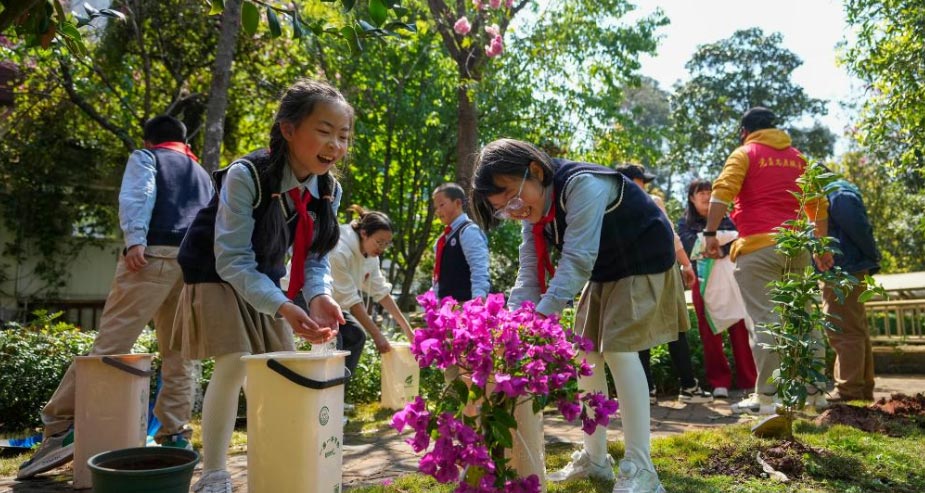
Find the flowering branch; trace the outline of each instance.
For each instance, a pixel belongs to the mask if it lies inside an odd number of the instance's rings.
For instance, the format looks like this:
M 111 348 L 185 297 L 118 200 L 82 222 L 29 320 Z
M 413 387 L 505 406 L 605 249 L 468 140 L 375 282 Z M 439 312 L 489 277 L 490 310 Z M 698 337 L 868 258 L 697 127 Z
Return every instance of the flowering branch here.
M 415 434 L 407 440 L 415 452 L 425 452 L 418 469 L 443 483 L 459 481 L 457 492 L 540 491 L 540 479 L 534 475 L 521 479 L 509 466 L 503 450 L 512 448 L 518 424 L 513 416 L 517 405 L 532 405 L 532 411 L 537 414 L 549 403 L 554 403 L 567 420 L 581 419 L 583 430 L 590 435 L 599 426 L 606 426 L 617 410 L 617 402 L 599 393 L 581 393 L 576 380 L 581 376 L 590 376 L 593 370 L 586 360 L 578 361 L 578 350 L 591 350 L 591 342 L 560 325 L 556 316 L 544 317 L 536 313 L 533 304 L 528 302 L 517 310 L 507 311 L 503 295 L 495 294 L 460 305 L 450 297 L 439 302 L 433 292 L 417 298 L 425 311 L 426 327 L 416 331 L 411 350 L 421 367 L 434 366 L 446 372 L 448 380 L 439 400 L 429 408 L 420 396 L 393 416 L 392 424 L 400 433 L 408 426 Z

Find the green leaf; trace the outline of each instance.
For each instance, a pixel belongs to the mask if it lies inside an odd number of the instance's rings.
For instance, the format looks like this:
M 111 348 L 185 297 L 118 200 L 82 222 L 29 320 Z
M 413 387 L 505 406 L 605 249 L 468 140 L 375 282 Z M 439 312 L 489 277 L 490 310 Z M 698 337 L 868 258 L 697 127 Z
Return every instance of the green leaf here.
M 77 28 L 74 24 L 68 23 L 67 22 L 59 26 L 58 30 L 64 37 L 78 41 L 81 41 L 81 35 Z
M 344 7 L 345 11 L 350 12 L 348 11 L 352 10 L 355 4 L 355 0 L 341 0 L 342 3 Z
M 877 294 L 876 290 L 868 289 L 861 293 L 858 297 L 858 301 L 861 303 L 865 303 L 873 298 Z
M 253 35 L 256 33 L 258 26 L 260 17 L 258 8 L 252 3 L 245 1 L 242 6 L 242 29 L 249 35 Z
M 341 36 L 347 41 L 353 55 L 359 55 L 363 50 L 358 34 L 355 28 L 351 26 L 344 26 L 340 31 Z
M 221 14 L 224 9 L 224 0 L 211 0 L 210 10 L 208 14 L 209 16 Z
M 293 33 L 293 38 L 298 39 L 302 37 L 305 33 L 302 24 L 297 15 L 293 14 L 291 17 Z
M 393 31 L 400 29 L 405 30 L 412 32 L 416 32 L 416 26 L 412 23 L 406 23 L 395 21 L 389 23 L 384 27 L 386 30 Z
M 269 28 L 272 38 L 276 38 L 281 36 L 282 32 L 279 20 L 275 10 L 270 7 L 267 7 L 266 10 Z
M 378 27 L 382 25 L 386 20 L 388 16 L 388 10 L 386 6 L 383 2 L 383 0 L 369 0 L 369 11 L 370 17 L 375 25 Z

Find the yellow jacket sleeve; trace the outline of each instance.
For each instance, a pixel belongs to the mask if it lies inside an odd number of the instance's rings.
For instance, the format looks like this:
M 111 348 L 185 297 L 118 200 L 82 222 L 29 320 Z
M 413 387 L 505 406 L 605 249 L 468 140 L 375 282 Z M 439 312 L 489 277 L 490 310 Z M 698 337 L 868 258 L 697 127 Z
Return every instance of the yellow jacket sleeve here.
M 711 198 L 727 203 L 731 202 L 738 194 L 744 181 L 749 165 L 748 155 L 741 146 L 731 153 L 724 166 L 719 176 L 713 183 Z

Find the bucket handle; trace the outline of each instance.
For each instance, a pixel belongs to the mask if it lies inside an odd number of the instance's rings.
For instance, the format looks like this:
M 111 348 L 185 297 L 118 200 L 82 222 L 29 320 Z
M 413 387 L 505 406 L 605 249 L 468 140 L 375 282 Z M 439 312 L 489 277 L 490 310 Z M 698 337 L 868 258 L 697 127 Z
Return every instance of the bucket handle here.
M 127 364 L 115 358 L 104 356 L 100 359 L 103 363 L 131 374 L 141 377 L 149 378 L 154 374 L 154 370 L 142 370 Z
M 273 358 L 267 360 L 267 366 L 272 370 L 294 383 L 307 388 L 319 390 L 345 384 L 349 377 L 347 374 L 345 376 L 325 381 L 318 381 L 303 376 L 295 372 Z M 346 373 L 350 372 L 345 368 Z

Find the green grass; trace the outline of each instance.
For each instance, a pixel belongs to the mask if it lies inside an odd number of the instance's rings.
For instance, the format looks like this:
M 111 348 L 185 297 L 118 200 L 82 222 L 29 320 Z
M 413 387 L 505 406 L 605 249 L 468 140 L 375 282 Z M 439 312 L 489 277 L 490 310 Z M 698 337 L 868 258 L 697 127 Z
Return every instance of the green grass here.
M 12 477 L 16 475 L 20 465 L 31 457 L 33 451 L 29 450 L 21 453 L 7 453 L 0 457 L 0 477 Z M 247 440 L 246 431 L 236 429 L 233 433 L 231 443 L 229 449 L 229 455 L 238 455 L 246 453 L 246 446 Z M 201 431 L 201 426 L 199 420 L 195 419 L 190 424 L 193 429 L 192 443 L 195 449 L 202 450 Z
M 894 431 L 895 436 L 868 433 L 844 426 L 818 426 L 806 421 L 796 421 L 795 430 L 797 440 L 808 446 L 823 450 L 823 454 L 803 456 L 805 469 L 801 477 L 793 478 L 789 483 L 780 483 L 768 478 L 757 476 L 753 460 L 757 453 L 772 446 L 777 442 L 752 437 L 747 425 L 736 425 L 656 439 L 652 443 L 653 458 L 667 492 L 678 493 L 916 493 L 925 491 L 925 431 L 911 423 Z M 354 493 L 442 493 L 454 491 L 455 486 L 437 484 L 432 478 L 416 473 L 393 479 L 390 484 L 351 488 Z M 377 405 L 359 405 L 347 426 L 347 433 L 375 434 L 386 433 L 392 412 L 379 409 Z M 548 484 L 549 493 L 610 493 L 611 483 L 581 480 L 563 484 Z M 568 444 L 549 444 L 547 448 L 547 470 L 554 470 L 566 464 L 575 446 Z M 20 463 L 29 457 L 29 453 L 0 458 L 0 476 L 14 476 Z M 730 459 L 740 466 L 750 465 L 749 471 L 726 474 L 710 474 L 707 470 L 716 470 L 716 464 L 726 464 Z M 246 434 L 237 430 L 232 441 L 232 455 L 246 452 Z M 624 453 L 622 441 L 609 444 L 609 452 L 618 460 Z M 200 425 L 194 422 L 193 445 L 201 449 Z
M 825 451 L 819 455 L 803 455 L 805 469 L 802 475 L 784 483 L 757 475 L 738 473 L 731 475 L 706 473 L 712 464 L 725 462 L 731 459 L 741 466 L 755 464 L 755 456 L 778 442 L 752 437 L 747 425 L 736 425 L 653 440 L 653 458 L 665 488 L 672 493 L 910 493 L 925 491 L 925 433 L 913 425 L 903 430 L 899 438 L 863 432 L 846 426 L 820 427 L 806 421 L 798 421 L 795 428 L 797 439 L 804 444 Z M 398 478 L 391 484 L 350 489 L 356 493 L 450 492 L 455 488 L 448 485 L 439 485 L 432 478 L 414 474 Z M 612 485 L 606 482 L 594 481 L 574 481 L 566 484 L 547 484 L 549 493 L 610 493 Z M 575 447 L 567 444 L 552 444 L 547 447 L 547 470 L 554 470 L 565 465 Z M 624 453 L 622 443 L 614 442 L 609 445 L 610 454 L 619 459 Z M 752 465 L 749 472 L 758 474 L 759 466 Z

